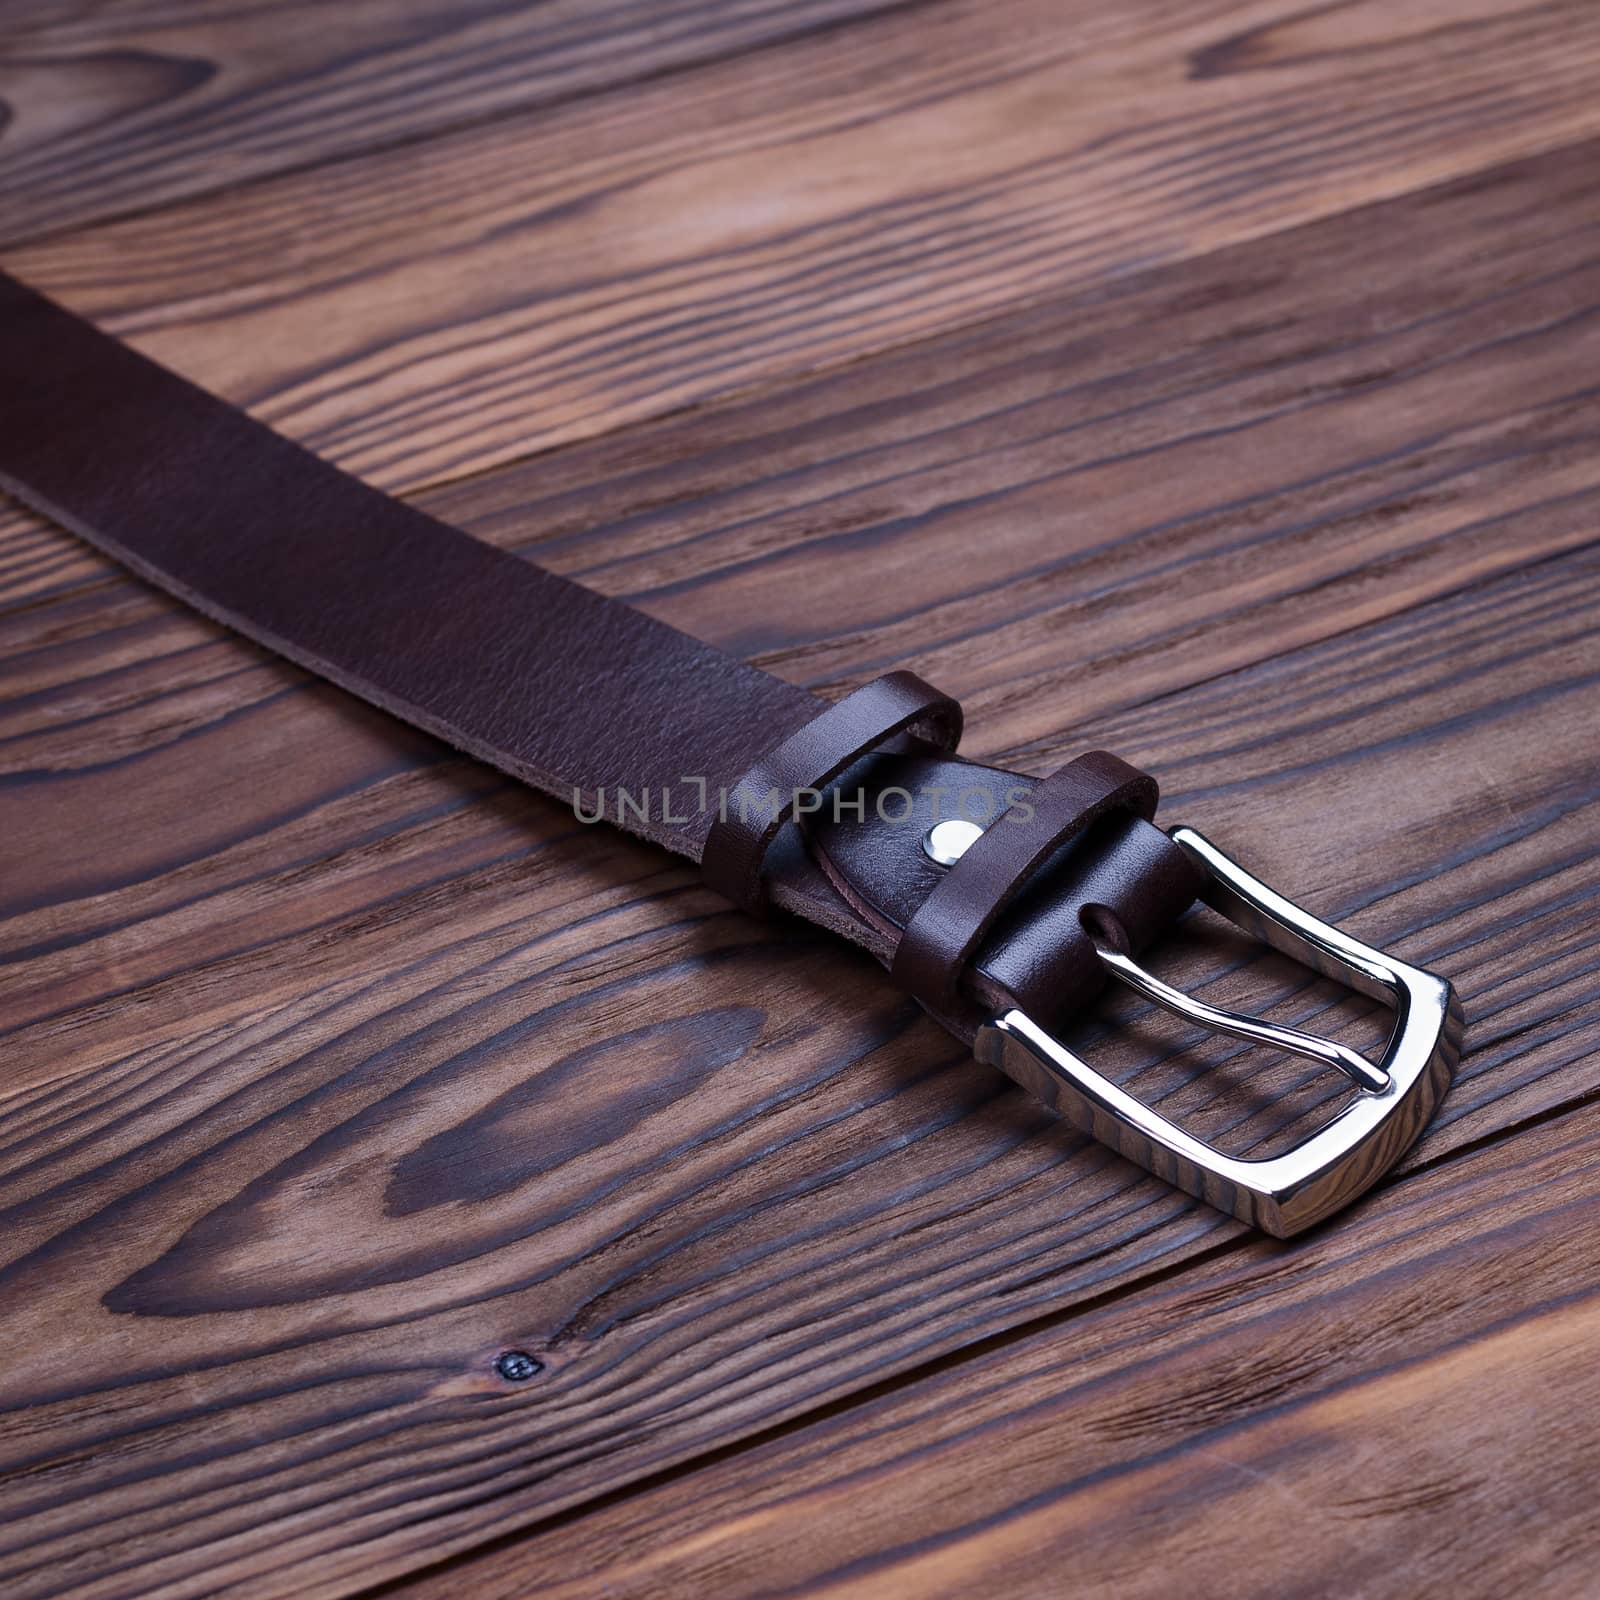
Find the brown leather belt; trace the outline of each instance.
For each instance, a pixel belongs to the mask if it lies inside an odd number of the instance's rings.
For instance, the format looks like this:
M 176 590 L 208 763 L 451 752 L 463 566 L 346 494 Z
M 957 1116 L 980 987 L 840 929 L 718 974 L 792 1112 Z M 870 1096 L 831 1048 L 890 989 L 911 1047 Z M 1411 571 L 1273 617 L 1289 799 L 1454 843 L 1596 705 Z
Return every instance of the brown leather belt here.
M 1447 1085 L 1459 1049 L 1460 1015 L 1447 983 L 1359 944 L 1283 900 L 1190 830 L 1155 827 L 1156 782 L 1104 751 L 1082 755 L 1042 782 L 960 758 L 961 708 L 909 672 L 891 672 L 832 704 L 371 489 L 0 273 L 0 486 L 206 614 L 516 778 L 700 862 L 707 882 L 740 905 L 795 913 L 865 946 L 935 1018 L 1074 1122 L 1178 1185 L 1277 1234 L 1309 1225 L 1369 1186 L 1415 1137 Z M 1284 1157 L 1236 1161 L 1195 1140 L 1079 1060 L 1051 1032 L 1093 999 L 1113 974 L 1165 1006 L 1241 1037 L 1262 1039 L 1347 1072 L 1357 1093 L 1327 1126 Z M 1395 1005 L 1397 1027 L 1380 1063 L 1298 1031 L 1215 1010 L 1158 982 L 1134 959 L 1199 897 L 1282 949 Z

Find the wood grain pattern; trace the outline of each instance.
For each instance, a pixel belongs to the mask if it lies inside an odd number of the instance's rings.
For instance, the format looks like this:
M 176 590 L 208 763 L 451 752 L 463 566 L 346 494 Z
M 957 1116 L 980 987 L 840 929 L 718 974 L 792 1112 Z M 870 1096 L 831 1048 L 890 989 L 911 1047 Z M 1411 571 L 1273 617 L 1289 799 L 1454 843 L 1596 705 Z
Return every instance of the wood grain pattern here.
M 950 0 L 530 116 L 298 174 L 11 252 L 10 268 L 386 488 L 413 489 L 745 387 L 780 380 L 985 318 L 1018 302 L 1227 245 L 1600 132 L 1600 15 L 1587 0 L 1360 0 L 1308 13 L 1294 0 L 1144 0 L 1110 8 L 1092 0 L 1007 0 L 999 27 L 991 0 Z
M 1266 627 L 1281 646 L 1307 640 L 1590 537 L 1581 506 L 1594 483 L 1600 146 L 1588 145 L 1121 284 L 1059 299 L 831 377 L 664 421 L 416 496 L 433 513 L 809 685 L 842 684 L 896 659 L 936 669 L 983 708 L 972 735 L 998 752 L 1028 730 L 1004 722 L 1007 705 L 1049 701 L 1082 716 L 1188 682 L 1200 621 L 1208 658 L 1221 665 L 1252 660 Z M 114 569 L 19 512 L 0 544 L 14 607 L 72 593 Z M 1495 249 L 1460 250 L 1462 232 L 1499 240 Z M 1077 632 L 1083 647 L 1063 657 L 1062 635 Z
M 1285 1246 L 1265 1242 L 923 1382 L 477 1560 L 383 1591 L 406 1600 L 493 1600 L 794 1595 L 939 1600 L 977 1594 L 1170 1596 L 1178 1576 L 1192 1594 L 1587 1595 L 1600 1554 L 1591 1490 L 1600 1444 L 1588 1420 L 1600 1395 L 1600 1371 L 1589 1357 L 1600 1329 L 1600 1110 L 1590 1105 L 1502 1144 L 1443 1163 L 1314 1237 Z
M 963 696 L 974 750 L 1037 772 L 1099 744 L 1159 771 L 1169 804 L 1305 903 L 1458 983 L 1471 1054 L 1428 1138 L 1350 1219 L 1287 1248 L 1260 1241 L 1067 1132 L 914 1013 L 865 959 L 814 934 L 733 914 L 662 853 L 595 828 L 182 612 L 34 517 L 0 511 L 0 1585 L 11 1596 L 438 1594 L 1054 1594 L 1069 1569 L 1087 1593 L 1206 1592 L 1580 1593 L 1595 1555 L 1588 1503 L 1600 1022 L 1600 481 L 1600 37 L 1589 5 L 1168 0 L 713 7 L 351 5 L 323 42 L 242 6 L 150 0 L 75 13 L 27 0 L 6 12 L 13 48 L 64 59 L 27 79 L 22 216 L 141 214 L 14 250 L 6 263 L 439 514 L 805 682 L 832 689 L 907 664 Z M 1115 1075 L 1231 1149 L 1267 1147 L 1327 1111 L 1338 1086 L 1114 1002 L 1082 1041 Z M 1372 1043 L 1382 1013 L 1199 926 L 1161 964 L 1208 996 Z M 224 68 L 180 95 L 124 58 L 190 49 Z M 541 1364 L 526 1384 L 495 1372 L 510 1347 Z
M 576 0 L 370 0 L 277 0 L 270 8 L 232 0 L 199 6 L 159 0 L 70 8 L 55 0 L 7 0 L 0 39 L 0 148 L 8 178 L 0 221 L 0 246 L 135 209 L 145 210 L 288 170 L 427 139 L 447 130 L 649 78 L 918 0 L 606 0 L 599 5 Z
M 19 1594 L 119 1592 L 119 1536 L 138 1534 L 140 1573 L 184 1592 L 223 1580 L 255 1593 L 295 1593 L 310 1561 L 330 1591 L 418 1564 L 1042 1314 L 1089 1302 L 1238 1238 L 1238 1229 L 1075 1140 L 955 1052 L 850 955 L 723 913 L 677 869 L 613 877 L 560 848 L 504 857 L 483 872 L 349 913 L 17 1032 L 5 1189 L 14 1355 L 5 1391 L 30 1422 L 7 1440 L 10 1586 Z M 1232 839 L 1247 816 L 1250 859 L 1355 930 L 1456 978 L 1473 1019 L 1471 1063 L 1415 1163 L 1594 1094 L 1595 737 L 1600 560 L 1590 547 L 1075 730 L 1162 765 L 1177 814 Z M 1095 1048 L 1169 1108 L 1245 1143 L 1272 1127 L 1284 1077 L 1216 1044 L 1179 1060 L 1161 1036 L 1138 1029 Z M 242 872 L 218 899 L 242 920 L 264 894 L 314 909 L 323 873 L 300 858 L 275 882 Z M 114 803 L 157 815 L 195 768 L 172 739 L 134 784 L 117 777 Z M 234 708 L 222 726 L 297 776 L 319 764 Z M 488 1365 L 506 1344 L 531 1349 L 547 1364 L 537 1382 L 509 1392 Z M 55 814 L 74 838 L 71 771 L 51 781 L 67 804 L 19 813 L 46 850 Z M 196 906 L 180 871 L 163 888 L 179 927 Z M 1293 987 L 1288 1015 L 1323 1015 L 1326 991 Z M 594 849 L 642 863 L 651 853 L 593 833 Z M 518 798 L 537 823 L 577 831 L 554 808 Z M 1360 796 L 1386 797 L 1380 849 Z M 148 827 L 101 815 L 104 833 L 141 838 Z M 348 859 L 328 867 L 335 901 L 356 870 Z M 245 838 L 276 842 L 268 823 L 246 817 Z M 1316 1083 L 1301 1077 L 1297 1110 L 1317 1102 Z

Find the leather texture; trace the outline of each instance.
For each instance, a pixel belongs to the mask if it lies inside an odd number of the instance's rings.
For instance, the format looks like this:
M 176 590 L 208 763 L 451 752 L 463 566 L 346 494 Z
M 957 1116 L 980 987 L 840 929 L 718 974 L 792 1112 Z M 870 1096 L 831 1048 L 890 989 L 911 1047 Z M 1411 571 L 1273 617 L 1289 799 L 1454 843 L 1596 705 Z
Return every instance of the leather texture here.
M 968 1038 L 987 1011 L 1018 1003 L 1048 1026 L 1085 1002 L 1104 980 L 1080 921 L 1086 906 L 1107 907 L 1135 950 L 1172 925 L 1199 887 L 1189 860 L 1142 817 L 1121 811 L 1012 847 L 989 868 L 966 870 L 933 902 L 943 874 L 920 850 L 943 793 L 983 789 L 1001 813 L 1032 791 L 1034 781 L 945 754 L 959 734 L 959 707 L 908 674 L 894 674 L 834 705 L 373 490 L 0 273 L 0 486 L 212 618 L 530 785 L 700 862 L 722 816 L 719 794 L 743 775 L 766 789 L 820 789 L 845 765 L 817 815 L 715 836 L 712 876 L 742 904 L 764 899 L 855 941 L 890 966 L 905 928 L 917 928 L 918 994 L 953 1032 Z M 879 736 L 870 724 L 883 719 L 885 747 L 854 762 Z M 885 716 L 901 694 L 914 714 Z

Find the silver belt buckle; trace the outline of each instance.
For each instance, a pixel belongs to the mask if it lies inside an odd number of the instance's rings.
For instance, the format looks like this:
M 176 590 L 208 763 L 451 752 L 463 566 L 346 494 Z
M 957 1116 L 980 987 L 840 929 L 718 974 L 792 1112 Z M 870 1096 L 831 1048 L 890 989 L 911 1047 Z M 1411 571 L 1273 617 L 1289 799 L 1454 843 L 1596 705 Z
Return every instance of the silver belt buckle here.
M 1100 1074 L 1020 1010 L 1011 1010 L 980 1029 L 974 1047 L 979 1060 L 998 1067 L 1069 1122 L 1170 1183 L 1277 1237 L 1288 1237 L 1337 1211 L 1371 1186 L 1416 1139 L 1449 1085 L 1459 1052 L 1465 1022 L 1449 982 L 1380 952 L 1321 922 L 1256 879 L 1196 831 L 1177 826 L 1170 836 L 1203 870 L 1202 900 L 1241 928 L 1313 969 L 1394 1007 L 1395 1023 L 1387 1048 L 1377 1064 L 1318 1036 L 1214 1008 L 1165 985 L 1124 954 L 1100 944 L 1100 958 L 1116 976 L 1161 1006 L 1216 1030 L 1281 1048 L 1343 1070 L 1359 1087 L 1356 1097 L 1326 1124 L 1286 1153 L 1257 1160 L 1230 1157 L 1199 1140 Z

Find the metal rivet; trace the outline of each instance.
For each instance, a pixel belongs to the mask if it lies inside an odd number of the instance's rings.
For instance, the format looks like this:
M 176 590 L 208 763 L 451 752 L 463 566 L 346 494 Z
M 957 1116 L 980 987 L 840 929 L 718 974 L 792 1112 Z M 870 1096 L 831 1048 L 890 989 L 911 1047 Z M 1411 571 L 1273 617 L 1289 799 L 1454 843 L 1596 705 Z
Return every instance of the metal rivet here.
M 950 819 L 938 823 L 928 830 L 922 842 L 923 852 L 938 865 L 949 867 L 962 857 L 984 830 L 981 826 L 970 821 L 959 819 Z
M 514 1350 L 502 1353 L 496 1361 L 496 1370 L 501 1377 L 512 1382 L 519 1382 L 528 1380 L 543 1370 L 542 1363 L 526 1352 Z

